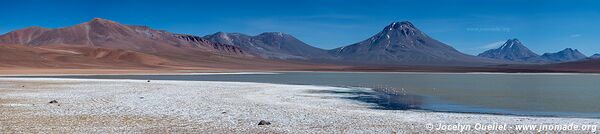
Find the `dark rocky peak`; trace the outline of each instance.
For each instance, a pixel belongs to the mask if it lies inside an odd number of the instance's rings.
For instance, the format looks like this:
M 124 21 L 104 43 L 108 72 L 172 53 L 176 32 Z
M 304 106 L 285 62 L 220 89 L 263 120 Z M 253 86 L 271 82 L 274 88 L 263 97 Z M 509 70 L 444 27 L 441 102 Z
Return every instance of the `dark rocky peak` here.
M 517 39 L 510 39 L 506 41 L 499 49 L 508 49 L 515 48 L 523 46 L 523 44 Z
M 198 36 L 183 34 L 173 34 L 173 37 L 183 40 L 191 42 L 207 42 L 206 40 Z
M 530 50 L 525 46 L 517 39 L 508 39 L 503 45 L 498 48 L 488 50 L 478 55 L 478 56 L 483 57 L 505 60 L 523 62 L 539 62 L 541 61 L 534 58 L 540 56 Z
M 578 53 L 580 52 L 576 49 L 569 48 L 565 48 L 565 49 L 560 52 L 576 53 Z
M 413 35 L 422 34 L 413 24 L 408 21 L 404 21 L 400 22 L 394 22 L 384 28 L 383 32 L 385 33 L 392 32 L 398 32 L 405 36 Z
M 173 34 L 172 36 L 178 39 L 195 44 L 200 45 L 204 45 L 210 47 L 211 47 L 216 50 L 224 51 L 230 53 L 244 54 L 244 52 L 240 47 L 229 44 L 220 43 L 216 42 L 212 42 L 203 38 L 199 36 L 190 35 L 182 34 Z
M 262 33 L 256 36 L 261 37 L 266 37 L 279 38 L 288 37 L 289 35 L 285 33 L 279 32 L 264 32 L 266 33 Z

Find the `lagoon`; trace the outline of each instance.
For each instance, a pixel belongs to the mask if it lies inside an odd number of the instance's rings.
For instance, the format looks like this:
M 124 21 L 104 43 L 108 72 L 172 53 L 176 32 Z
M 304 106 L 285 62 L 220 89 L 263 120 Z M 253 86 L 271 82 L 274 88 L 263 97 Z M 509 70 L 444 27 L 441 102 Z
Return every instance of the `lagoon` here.
M 88 79 L 126 79 L 151 80 L 214 81 L 250 82 L 265 83 L 332 86 L 362 89 L 368 88 L 375 92 L 359 90 L 355 92 L 336 92 L 343 94 L 357 94 L 361 97 L 345 98 L 363 102 L 377 104 L 372 108 L 387 110 L 422 110 L 444 112 L 474 113 L 512 115 L 600 118 L 600 79 L 600 75 L 592 74 L 553 74 L 481 73 L 421 73 L 353 72 L 278 72 L 276 73 L 263 73 L 213 74 L 209 75 L 203 74 L 151 75 L 75 75 L 53 76 L 20 76 L 24 77 L 79 78 Z

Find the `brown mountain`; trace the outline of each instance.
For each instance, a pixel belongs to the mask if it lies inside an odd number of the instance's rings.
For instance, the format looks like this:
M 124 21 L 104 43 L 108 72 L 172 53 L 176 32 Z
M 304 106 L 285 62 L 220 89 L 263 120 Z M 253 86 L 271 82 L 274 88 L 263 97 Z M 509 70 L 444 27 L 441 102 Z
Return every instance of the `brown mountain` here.
M 53 29 L 37 27 L 32 27 L 10 32 L 0 36 L 0 43 L 2 51 L 6 52 L 0 60 L 0 67 L 52 67 L 73 68 L 90 67 L 111 68 L 130 67 L 173 68 L 216 68 L 239 69 L 275 69 L 298 68 L 314 66 L 313 64 L 263 59 L 249 53 L 237 46 L 213 42 L 209 41 L 198 36 L 179 34 L 159 30 L 155 30 L 145 26 L 126 25 L 100 18 L 95 18 L 90 21 L 73 26 Z
M 171 52 L 183 49 L 190 49 L 231 54 L 244 54 L 244 52 L 237 47 L 225 44 L 213 43 L 198 37 L 194 38 L 193 36 L 176 34 L 164 31 L 155 30 L 145 26 L 139 26 L 125 25 L 109 20 L 99 18 L 95 18 L 90 21 L 73 26 L 63 28 L 51 29 L 36 27 L 32 27 L 19 30 L 0 36 L 0 43 L 7 44 L 20 44 L 30 46 L 63 45 L 98 47 L 120 49 L 150 53 Z

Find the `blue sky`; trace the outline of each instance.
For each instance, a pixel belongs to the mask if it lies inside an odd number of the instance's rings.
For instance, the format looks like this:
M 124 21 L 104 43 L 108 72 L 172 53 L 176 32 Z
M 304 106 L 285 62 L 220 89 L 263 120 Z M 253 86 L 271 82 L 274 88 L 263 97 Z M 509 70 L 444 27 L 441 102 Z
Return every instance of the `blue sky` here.
M 11 0 L 0 3 L 0 34 L 31 26 L 54 28 L 69 26 L 90 20 L 95 17 L 105 18 L 126 24 L 143 25 L 172 32 L 199 35 L 206 35 L 221 31 L 226 32 L 236 32 L 253 35 L 265 32 L 283 32 L 291 34 L 311 45 L 328 49 L 359 42 L 375 34 L 394 21 L 410 21 L 427 34 L 468 54 L 477 54 L 489 48 L 495 47 L 510 38 L 517 38 L 535 52 L 540 53 L 558 51 L 568 47 L 578 49 L 587 55 L 600 53 L 600 1 L 588 0 L 565 0 L 561 1 L 547 0 L 421 0 L 303 0 L 290 1 L 282 0 L 212 0 L 204 1 L 200 0 L 136 1 L 125 0 L 83 1 L 76 0 L 70 1 Z

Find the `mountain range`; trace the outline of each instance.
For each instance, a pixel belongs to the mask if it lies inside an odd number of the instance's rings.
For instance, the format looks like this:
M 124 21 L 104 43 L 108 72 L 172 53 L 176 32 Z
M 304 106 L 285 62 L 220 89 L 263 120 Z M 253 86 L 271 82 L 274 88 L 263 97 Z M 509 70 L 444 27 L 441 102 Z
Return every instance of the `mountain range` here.
M 383 66 L 442 66 L 481 67 L 511 64 L 535 64 L 558 63 L 583 60 L 588 58 L 577 50 L 569 48 L 556 53 L 546 53 L 540 56 L 527 48 L 518 39 L 510 39 L 499 48 L 486 51 L 476 56 L 461 53 L 452 47 L 432 38 L 407 21 L 399 22 L 394 22 L 384 27 L 382 31 L 365 40 L 345 46 L 329 50 L 321 49 L 307 44 L 289 34 L 278 32 L 268 32 L 255 35 L 247 35 L 239 33 L 228 33 L 220 32 L 204 36 L 200 36 L 174 33 L 162 30 L 156 30 L 146 26 L 127 25 L 100 18 L 95 18 L 87 22 L 63 28 L 53 28 L 31 27 L 10 32 L 0 36 L 1 52 L 0 67 L 90 68 L 119 68 L 123 67 L 140 68 L 176 68 L 180 69 L 201 68 L 254 69 L 289 69 L 293 70 L 310 69 L 337 69 L 350 66 L 368 66 L 372 67 Z
M 335 56 L 340 58 L 345 61 L 353 62 L 359 64 L 392 65 L 470 65 L 477 65 L 497 63 L 500 62 L 490 59 L 478 57 L 465 54 L 458 51 L 452 47 L 445 44 L 430 37 L 418 29 L 410 22 L 405 21 L 403 22 L 395 22 L 385 27 L 382 31 L 363 41 L 353 44 L 328 51 Z
M 565 62 L 576 61 L 586 59 L 587 57 L 576 49 L 569 48 L 565 48 L 564 50 L 554 53 L 546 53 L 541 56 L 540 57 L 545 60 L 556 63 Z
M 148 53 L 175 52 L 180 49 L 189 49 L 211 51 L 229 54 L 245 54 L 239 47 L 229 45 L 209 42 L 201 38 L 194 38 L 194 36 L 176 34 L 164 31 L 155 30 L 144 26 L 132 26 L 120 24 L 116 22 L 99 18 L 95 18 L 90 21 L 73 26 L 63 28 L 51 29 L 36 27 L 32 27 L 19 30 L 0 36 L 0 42 L 6 44 L 18 44 L 30 46 L 65 45 L 75 46 L 98 47 L 120 49 Z
M 2 61 L 4 66 L 27 67 L 54 67 L 75 68 L 100 66 L 101 67 L 123 67 L 126 62 L 128 67 L 161 68 L 234 68 L 242 69 L 267 67 L 271 68 L 304 66 L 306 63 L 295 63 L 269 60 L 258 58 L 253 54 L 249 53 L 237 46 L 208 41 L 202 37 L 191 35 L 180 34 L 154 29 L 144 26 L 126 25 L 100 18 L 95 18 L 87 22 L 72 26 L 53 29 L 37 27 L 30 27 L 0 35 L 0 44 L 6 45 L 2 49 L 22 49 L 28 53 L 11 54 L 14 55 L 21 55 L 41 64 L 30 64 L 23 61 L 18 61 L 19 57 Z M 28 47 L 9 46 L 7 45 L 22 45 Z M 2 55 L 9 55 L 9 52 Z
M 237 33 L 229 33 L 219 32 L 211 35 L 204 36 L 204 38 L 210 41 L 217 43 L 230 45 L 242 48 L 244 50 L 254 54 L 261 57 L 271 59 L 282 59 L 284 60 L 289 59 L 306 60 L 313 59 L 331 58 L 327 51 L 322 49 L 311 46 L 288 34 L 283 33 L 279 32 L 268 32 L 253 36 Z
M 478 56 L 483 57 L 498 59 L 502 60 L 519 62 L 524 63 L 556 63 L 576 61 L 586 59 L 587 57 L 576 49 L 568 48 L 558 52 L 554 53 L 545 53 L 541 56 L 535 53 L 530 50 L 517 39 L 508 39 L 503 45 L 498 48 L 488 50 L 478 55 Z

